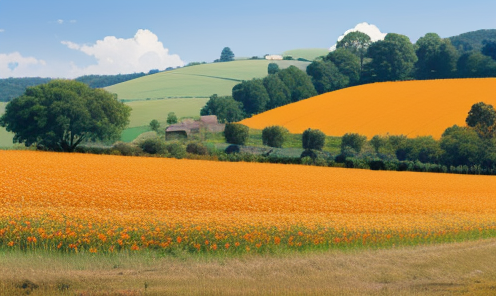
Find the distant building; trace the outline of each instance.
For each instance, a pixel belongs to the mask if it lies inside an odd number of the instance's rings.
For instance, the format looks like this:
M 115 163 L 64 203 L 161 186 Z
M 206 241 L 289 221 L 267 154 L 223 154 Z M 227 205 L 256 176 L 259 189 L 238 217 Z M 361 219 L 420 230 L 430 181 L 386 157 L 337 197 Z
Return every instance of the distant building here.
M 216 115 L 209 115 L 207 116 L 201 116 L 200 120 L 196 121 L 192 119 L 184 119 L 181 123 L 169 125 L 165 130 L 166 134 L 166 140 L 181 138 L 187 138 L 194 134 L 199 134 L 202 129 L 206 131 L 213 132 L 221 132 L 225 130 L 225 125 L 218 123 Z
M 265 58 L 267 60 L 283 60 L 283 56 L 281 55 L 266 55 Z

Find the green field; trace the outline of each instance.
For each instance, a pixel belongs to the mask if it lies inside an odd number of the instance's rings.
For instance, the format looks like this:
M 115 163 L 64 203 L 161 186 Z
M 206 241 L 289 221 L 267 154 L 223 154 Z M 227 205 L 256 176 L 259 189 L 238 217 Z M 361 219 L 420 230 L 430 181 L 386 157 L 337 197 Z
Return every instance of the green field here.
M 205 64 L 181 68 L 174 70 L 150 75 L 111 86 L 105 88 L 109 91 L 117 94 L 119 99 L 132 100 L 139 100 L 163 98 L 208 97 L 213 94 L 224 95 L 231 95 L 233 86 L 243 80 L 249 80 L 253 78 L 261 78 L 267 76 L 267 69 L 268 65 L 272 61 L 264 60 L 241 60 L 230 62 Z M 281 69 L 294 65 L 301 69 L 305 69 L 309 62 L 291 61 L 276 61 Z
M 309 48 L 307 49 L 297 49 L 285 51 L 283 54 L 285 56 L 291 56 L 295 59 L 300 58 L 306 59 L 311 61 L 320 56 L 326 56 L 329 52 L 329 50 L 325 48 Z
M 0 148 L 5 148 L 13 146 L 12 138 L 13 140 L 13 134 L 9 132 L 7 132 L 5 128 L 1 127 L 0 128 Z M 0 102 L 0 117 L 5 111 L 5 107 L 7 103 L 5 102 Z

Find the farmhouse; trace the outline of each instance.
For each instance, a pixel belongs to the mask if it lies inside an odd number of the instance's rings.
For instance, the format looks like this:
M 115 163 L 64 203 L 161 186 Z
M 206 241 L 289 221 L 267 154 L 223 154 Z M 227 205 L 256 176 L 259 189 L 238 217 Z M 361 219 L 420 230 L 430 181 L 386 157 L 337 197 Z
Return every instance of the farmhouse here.
M 218 123 L 216 115 L 209 115 L 207 116 L 201 116 L 200 120 L 186 119 L 180 123 L 171 125 L 166 128 L 166 140 L 178 138 L 187 138 L 194 134 L 199 134 L 201 130 L 212 132 L 220 132 L 224 131 L 225 125 Z
M 267 55 L 266 54 L 265 59 L 270 60 L 283 60 L 283 59 L 282 55 Z

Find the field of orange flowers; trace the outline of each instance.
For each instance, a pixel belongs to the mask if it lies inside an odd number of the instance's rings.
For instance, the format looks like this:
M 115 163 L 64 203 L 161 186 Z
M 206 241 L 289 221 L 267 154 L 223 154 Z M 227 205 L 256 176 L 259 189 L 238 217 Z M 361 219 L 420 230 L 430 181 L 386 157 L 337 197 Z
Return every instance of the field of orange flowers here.
M 268 126 L 277 125 L 285 126 L 292 133 L 301 133 L 308 128 L 319 129 L 329 136 L 341 136 L 350 132 L 362 134 L 370 138 L 376 135 L 384 135 L 388 133 L 394 135 L 402 134 L 411 137 L 431 135 L 435 138 L 439 138 L 445 129 L 454 125 L 465 126 L 465 120 L 472 105 L 480 101 L 496 106 L 496 97 L 493 92 L 496 87 L 496 78 L 482 78 L 480 79 L 458 79 L 388 82 L 363 85 L 344 89 L 328 93 L 271 110 L 244 120 L 240 122 L 254 129 L 262 129 Z
M 496 236 L 496 177 L 485 176 L 358 170 L 309 166 L 250 163 L 236 163 L 174 159 L 20 151 L 0 151 L 0 248 L 29 250 L 38 249 L 66 252 L 87 252 L 102 253 L 122 251 L 158 250 L 162 252 L 186 251 L 191 252 L 274 252 L 287 249 L 296 249 L 374 247 L 451 241 Z

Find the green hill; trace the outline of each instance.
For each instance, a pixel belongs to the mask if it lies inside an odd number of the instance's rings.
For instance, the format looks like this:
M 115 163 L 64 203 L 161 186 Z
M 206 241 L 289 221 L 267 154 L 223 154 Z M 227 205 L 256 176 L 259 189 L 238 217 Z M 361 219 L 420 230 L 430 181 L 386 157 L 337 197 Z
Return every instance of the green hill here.
M 297 49 L 285 51 L 282 56 L 291 56 L 295 59 L 302 58 L 311 61 L 320 56 L 326 56 L 329 52 L 329 50 L 325 48 L 310 48 L 306 49 Z
M 106 88 L 109 91 L 118 95 L 119 99 L 130 100 L 139 100 L 165 98 L 174 98 L 209 97 L 213 94 L 224 95 L 230 95 L 233 86 L 243 80 L 249 80 L 253 78 L 261 78 L 266 76 L 268 64 L 273 61 L 263 60 L 242 60 L 230 62 L 205 64 L 181 68 L 143 77 L 114 85 Z M 305 69 L 309 62 L 291 61 L 276 61 L 281 69 L 294 65 L 301 69 Z
M 482 41 L 487 40 L 496 41 L 496 29 L 488 29 L 486 30 L 481 30 L 464 33 L 459 35 L 448 38 L 451 42 L 458 50 L 462 52 L 474 50 L 479 52 L 482 48 Z

